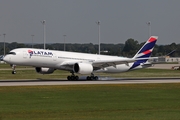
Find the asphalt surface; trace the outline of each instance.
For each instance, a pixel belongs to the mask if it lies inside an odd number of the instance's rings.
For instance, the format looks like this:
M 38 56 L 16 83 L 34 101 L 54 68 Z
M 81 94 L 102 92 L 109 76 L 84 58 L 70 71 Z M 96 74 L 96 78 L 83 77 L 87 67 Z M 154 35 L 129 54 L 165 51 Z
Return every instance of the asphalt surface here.
M 58 80 L 42 80 L 44 79 L 32 80 L 0 80 L 0 86 L 27 86 L 44 85 L 73 85 L 90 84 L 137 84 L 154 83 L 180 83 L 180 78 L 134 78 L 136 79 L 130 78 L 116 78 L 104 77 L 100 77 L 100 80 L 94 81 L 89 81 L 83 80 L 83 77 L 81 80 L 77 81 Z M 172 69 L 173 66 L 180 66 L 180 64 L 156 64 L 150 68 L 167 69 Z
M 120 78 L 116 79 L 108 79 L 93 81 L 89 81 L 83 80 L 75 81 L 59 80 L 1 80 L 0 82 L 0 86 L 28 86 L 51 85 L 80 85 L 85 84 L 83 85 L 94 84 L 138 84 L 155 83 L 180 83 L 180 78 L 144 78 L 130 79 L 124 78 L 126 79 Z
M 155 64 L 151 67 L 149 68 L 160 69 L 171 69 L 175 66 L 180 66 L 180 64 Z

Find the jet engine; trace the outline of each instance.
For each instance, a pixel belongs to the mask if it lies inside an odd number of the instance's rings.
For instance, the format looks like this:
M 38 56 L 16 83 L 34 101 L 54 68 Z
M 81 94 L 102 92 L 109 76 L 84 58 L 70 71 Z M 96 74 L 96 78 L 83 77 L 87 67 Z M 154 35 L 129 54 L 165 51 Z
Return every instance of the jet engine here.
M 35 69 L 37 73 L 42 74 L 50 74 L 54 72 L 56 70 L 53 68 L 46 68 L 40 67 L 36 67 Z
M 84 74 L 91 74 L 93 71 L 93 66 L 91 64 L 85 63 L 75 63 L 73 67 L 73 69 L 75 73 Z

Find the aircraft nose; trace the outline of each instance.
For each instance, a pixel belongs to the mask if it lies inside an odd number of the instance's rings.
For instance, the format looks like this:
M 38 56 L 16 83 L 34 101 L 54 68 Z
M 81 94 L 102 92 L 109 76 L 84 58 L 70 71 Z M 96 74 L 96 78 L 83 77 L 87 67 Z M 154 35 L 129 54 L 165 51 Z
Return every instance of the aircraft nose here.
M 9 60 L 10 60 L 8 56 L 4 56 L 3 59 L 4 62 L 9 62 Z

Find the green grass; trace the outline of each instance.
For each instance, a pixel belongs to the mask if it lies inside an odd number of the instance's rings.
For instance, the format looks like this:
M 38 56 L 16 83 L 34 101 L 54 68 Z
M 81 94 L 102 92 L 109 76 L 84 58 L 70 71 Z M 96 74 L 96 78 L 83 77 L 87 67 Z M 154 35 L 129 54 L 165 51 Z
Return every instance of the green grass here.
M 10 69 L 11 69 L 11 68 L 10 64 L 1 63 L 0 66 L 0 70 L 3 69 L 7 69 L 5 68 Z M 18 68 L 31 68 L 33 67 L 25 66 L 18 66 Z
M 22 68 L 18 69 L 17 67 L 17 74 L 11 74 L 11 69 L 1 70 L 0 71 L 0 80 L 8 79 L 12 80 L 13 79 L 19 79 L 17 80 L 24 79 L 57 79 L 61 80 L 62 79 L 66 79 L 68 75 L 72 75 L 70 73 L 65 71 L 57 70 L 52 74 L 44 74 L 46 75 L 36 73 L 35 69 L 34 68 L 28 69 L 30 68 Z M 95 73 L 95 75 L 100 76 L 116 77 L 125 78 L 139 78 L 160 77 L 180 77 L 180 71 L 178 70 L 171 70 L 153 69 L 140 69 L 142 70 L 137 70 L 129 72 L 113 74 L 101 73 Z
M 0 87 L 0 120 L 78 120 L 82 119 L 85 120 L 179 120 L 180 116 L 180 82 L 175 84 L 131 84 L 99 85 L 90 85 L 48 86 L 30 86 L 8 87 Z M 56 71 L 52 74 L 48 75 L 37 74 L 33 68 L 29 67 L 17 67 L 17 74 L 13 75 L 11 73 L 11 69 L 8 65 L 2 64 L 4 65 L 0 65 L 0 80 L 8 79 L 12 80 L 13 79 L 59 79 L 63 79 L 71 73 L 63 71 Z M 143 69 L 124 73 L 114 74 L 97 74 L 103 76 L 119 77 L 123 78 L 146 77 L 180 77 L 180 71 L 176 70 L 148 69 Z
M 22 87 L 0 87 L 0 119 L 5 120 L 81 120 L 79 119 L 88 120 L 179 120 L 180 116 L 180 84 L 130 84 L 126 85 L 83 85 L 61 86 L 32 86 Z
M 60 70 L 56 70 L 53 74 L 44 74 L 46 75 L 36 73 L 35 68 L 31 67 L 21 66 L 17 66 L 16 68 L 17 74 L 13 75 L 12 73 L 11 75 L 12 68 L 7 64 L 0 64 L 0 80 L 8 79 L 12 80 L 13 79 L 48 79 L 56 79 L 60 80 L 63 79 L 67 79 L 67 76 L 72 74 L 69 72 Z M 95 75 L 100 76 L 116 77 L 125 78 L 142 78 L 146 77 L 150 78 L 155 77 L 180 77 L 180 72 L 179 70 L 163 69 L 156 69 L 149 68 L 145 69 L 141 69 L 128 72 L 122 73 L 111 74 L 105 73 L 95 73 Z

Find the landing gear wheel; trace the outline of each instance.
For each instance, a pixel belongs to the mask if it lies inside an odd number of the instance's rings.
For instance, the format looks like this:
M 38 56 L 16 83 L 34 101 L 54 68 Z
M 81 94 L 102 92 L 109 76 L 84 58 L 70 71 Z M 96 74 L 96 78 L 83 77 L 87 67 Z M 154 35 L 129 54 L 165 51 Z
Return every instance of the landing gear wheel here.
M 11 65 L 11 66 L 13 70 L 12 69 L 12 74 L 16 74 L 16 69 L 15 71 L 16 65 Z
M 98 80 L 98 77 L 96 76 L 94 76 L 94 80 Z
M 91 80 L 91 77 L 89 76 L 88 75 L 86 79 L 88 80 Z
M 98 80 L 98 77 L 96 76 L 87 76 L 87 78 L 85 79 L 90 80 Z
M 12 74 L 16 74 L 16 71 L 12 71 Z
M 68 75 L 67 80 L 70 80 L 71 78 L 71 76 L 69 76 Z
M 75 76 L 75 80 L 79 80 L 79 77 L 77 76 Z
M 77 76 L 71 75 L 73 76 L 69 76 L 68 75 L 67 80 L 74 80 L 72 81 L 76 80 L 79 80 L 79 77 Z

